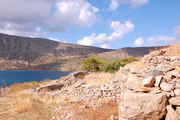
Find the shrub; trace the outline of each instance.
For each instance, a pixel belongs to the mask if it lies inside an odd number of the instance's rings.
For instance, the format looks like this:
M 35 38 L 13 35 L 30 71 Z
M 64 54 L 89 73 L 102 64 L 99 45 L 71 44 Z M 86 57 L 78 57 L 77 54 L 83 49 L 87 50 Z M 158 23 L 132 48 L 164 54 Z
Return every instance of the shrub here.
M 101 70 L 106 63 L 105 62 L 105 61 L 97 59 L 98 58 L 91 57 L 82 62 L 82 66 L 84 70 L 89 71 L 93 71 L 97 72 Z
M 114 63 L 106 65 L 103 69 L 104 72 L 108 72 L 113 73 L 119 70 L 119 67 L 123 67 L 124 65 L 120 63 L 122 62 L 118 61 L 115 61 Z

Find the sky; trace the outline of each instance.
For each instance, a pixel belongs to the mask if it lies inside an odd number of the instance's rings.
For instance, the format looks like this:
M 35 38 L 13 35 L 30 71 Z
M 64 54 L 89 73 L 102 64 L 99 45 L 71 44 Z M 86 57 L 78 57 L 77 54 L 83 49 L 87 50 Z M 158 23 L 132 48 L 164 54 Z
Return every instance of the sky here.
M 124 47 L 134 47 L 157 46 L 165 45 L 174 44 L 180 43 L 180 0 L 0 0 L 0 33 L 4 33 L 14 35 L 32 37 L 45 38 L 50 39 L 56 41 L 89 46 L 94 46 L 98 47 L 116 49 Z

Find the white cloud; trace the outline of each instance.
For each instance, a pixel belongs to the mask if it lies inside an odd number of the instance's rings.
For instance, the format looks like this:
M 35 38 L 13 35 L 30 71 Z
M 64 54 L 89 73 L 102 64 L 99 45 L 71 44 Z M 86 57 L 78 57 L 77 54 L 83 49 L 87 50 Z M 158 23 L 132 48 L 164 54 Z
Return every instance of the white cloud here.
M 143 46 L 141 45 L 150 46 L 158 46 L 169 45 L 173 43 L 175 39 L 174 37 L 167 36 L 163 35 L 159 35 L 159 36 L 150 37 L 146 39 L 140 37 L 135 40 L 134 44 L 137 46 Z
M 111 47 L 111 45 L 109 44 L 102 44 L 102 46 L 100 47 L 110 49 Z
M 26 25 L 25 23 L 20 25 L 15 23 L 0 23 L 0 33 L 2 33 L 14 35 L 19 35 L 33 37 L 41 36 L 46 35 L 46 32 L 41 29 L 43 28 L 34 25 L 34 24 L 29 23 L 29 24 L 27 23 Z
M 140 37 L 136 39 L 134 43 L 136 46 L 142 46 L 144 43 L 144 38 Z
M 130 32 L 134 30 L 135 26 L 134 24 L 129 21 L 127 21 L 123 24 L 122 24 L 118 21 L 112 21 L 110 25 L 110 26 L 113 31 L 109 36 L 105 33 L 99 34 L 98 35 L 95 33 L 93 33 L 89 36 L 87 36 L 77 41 L 78 44 L 84 45 L 88 45 L 92 46 L 91 45 L 99 44 L 103 47 L 108 45 L 106 44 L 117 40 L 123 39 L 122 38 L 125 34 Z
M 110 7 L 109 5 L 110 10 L 115 10 L 121 5 L 126 4 L 130 4 L 131 6 L 136 8 L 142 6 L 144 4 L 146 4 L 150 1 L 148 0 L 111 0 Z
M 89 26 L 93 24 L 97 18 L 96 14 L 99 10 L 99 9 L 93 6 L 88 2 L 85 0 L 0 0 L 0 31 L 6 33 L 6 32 L 10 34 L 17 34 L 29 36 L 29 34 L 38 34 L 34 32 L 36 32 L 37 28 L 41 28 L 41 29 L 38 33 L 46 31 L 51 31 L 62 32 L 72 27 L 85 27 Z M 6 26 L 10 24 L 10 27 Z

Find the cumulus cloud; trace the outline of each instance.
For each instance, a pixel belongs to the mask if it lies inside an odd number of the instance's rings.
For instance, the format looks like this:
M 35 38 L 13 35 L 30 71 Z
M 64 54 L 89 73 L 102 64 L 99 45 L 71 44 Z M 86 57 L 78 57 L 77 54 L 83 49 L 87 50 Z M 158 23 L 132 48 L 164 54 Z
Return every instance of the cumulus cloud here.
M 111 0 L 110 7 L 109 5 L 110 10 L 115 10 L 121 5 L 126 4 L 130 4 L 131 6 L 136 8 L 142 6 L 144 4 L 146 4 L 150 1 L 148 0 Z
M 85 27 L 89 26 L 93 24 L 97 18 L 96 14 L 99 10 L 99 9 L 93 6 L 88 2 L 84 0 L 0 0 L 0 31 L 6 33 L 12 34 L 25 35 L 29 36 L 29 34 L 33 34 L 39 35 L 40 32 L 49 31 L 62 32 L 72 27 Z M 37 28 L 40 28 L 44 30 L 38 31 L 37 30 L 36 32 Z
M 142 45 L 149 46 L 157 46 L 168 45 L 172 43 L 174 43 L 172 42 L 176 39 L 173 37 L 163 35 L 159 35 L 159 36 L 150 37 L 145 40 L 145 39 L 140 37 L 135 40 L 134 44 L 137 46 L 144 46 Z
M 99 44 L 103 47 L 107 47 L 111 46 L 109 44 L 114 41 L 122 39 L 122 38 L 125 34 L 130 32 L 134 30 L 135 26 L 134 24 L 129 21 L 127 21 L 123 24 L 118 21 L 112 21 L 110 25 L 110 26 L 113 31 L 109 36 L 105 33 L 98 34 L 94 33 L 93 33 L 89 36 L 87 36 L 77 41 L 78 44 L 85 45 L 90 45 L 90 46 L 92 45 Z
M 136 46 L 142 46 L 144 43 L 144 38 L 140 37 L 136 39 L 134 43 Z

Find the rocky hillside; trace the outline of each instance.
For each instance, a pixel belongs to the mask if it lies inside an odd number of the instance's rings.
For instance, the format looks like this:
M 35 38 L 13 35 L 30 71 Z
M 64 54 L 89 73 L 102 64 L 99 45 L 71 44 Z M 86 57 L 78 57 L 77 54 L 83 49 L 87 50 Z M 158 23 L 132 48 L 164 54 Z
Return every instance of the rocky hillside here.
M 117 72 L 113 74 L 105 73 L 79 72 L 75 72 L 65 77 L 56 80 L 37 83 L 29 83 L 12 86 L 1 92 L 0 102 L 1 100 L 0 108 L 0 120 L 10 119 L 9 120 L 24 118 L 37 120 L 41 119 L 62 120 L 180 120 L 180 50 L 180 46 L 173 46 L 159 51 L 154 51 L 147 55 L 146 55 L 139 61 L 134 62 L 122 68 Z M 22 109 L 16 105 L 24 105 Z M 52 114 L 48 114 L 51 110 Z M 37 114 L 34 116 L 31 114 Z
M 83 55 L 95 53 L 99 53 L 109 51 L 111 51 L 112 50 L 100 48 L 94 47 L 77 45 L 59 42 L 54 41 L 46 39 L 38 38 L 32 38 L 16 36 L 8 35 L 4 34 L 0 34 L 0 56 L 6 56 L 10 58 L 13 58 L 21 56 L 29 56 L 27 57 L 36 56 L 64 56 L 79 55 Z
M 72 71 L 80 69 L 80 62 L 84 60 L 89 57 L 96 57 L 98 58 L 107 60 L 108 62 L 112 62 L 123 58 L 132 57 L 141 57 L 146 54 L 148 54 L 150 50 L 154 49 L 158 49 L 161 47 L 148 47 L 128 48 L 124 48 L 116 50 L 106 49 L 88 46 L 84 46 L 65 43 L 53 41 L 51 40 L 39 38 L 32 38 L 16 36 L 8 35 L 4 34 L 0 34 L 0 70 L 61 70 Z
M 104 59 L 108 61 L 113 62 L 113 61 L 125 58 L 131 57 L 135 57 L 139 58 L 145 55 L 154 50 L 157 50 L 163 48 L 159 46 L 155 47 L 136 47 L 132 48 L 134 47 L 121 48 L 114 51 L 110 51 L 101 53 L 99 53 L 93 56 L 101 59 Z M 111 57 L 106 57 L 109 56 Z

